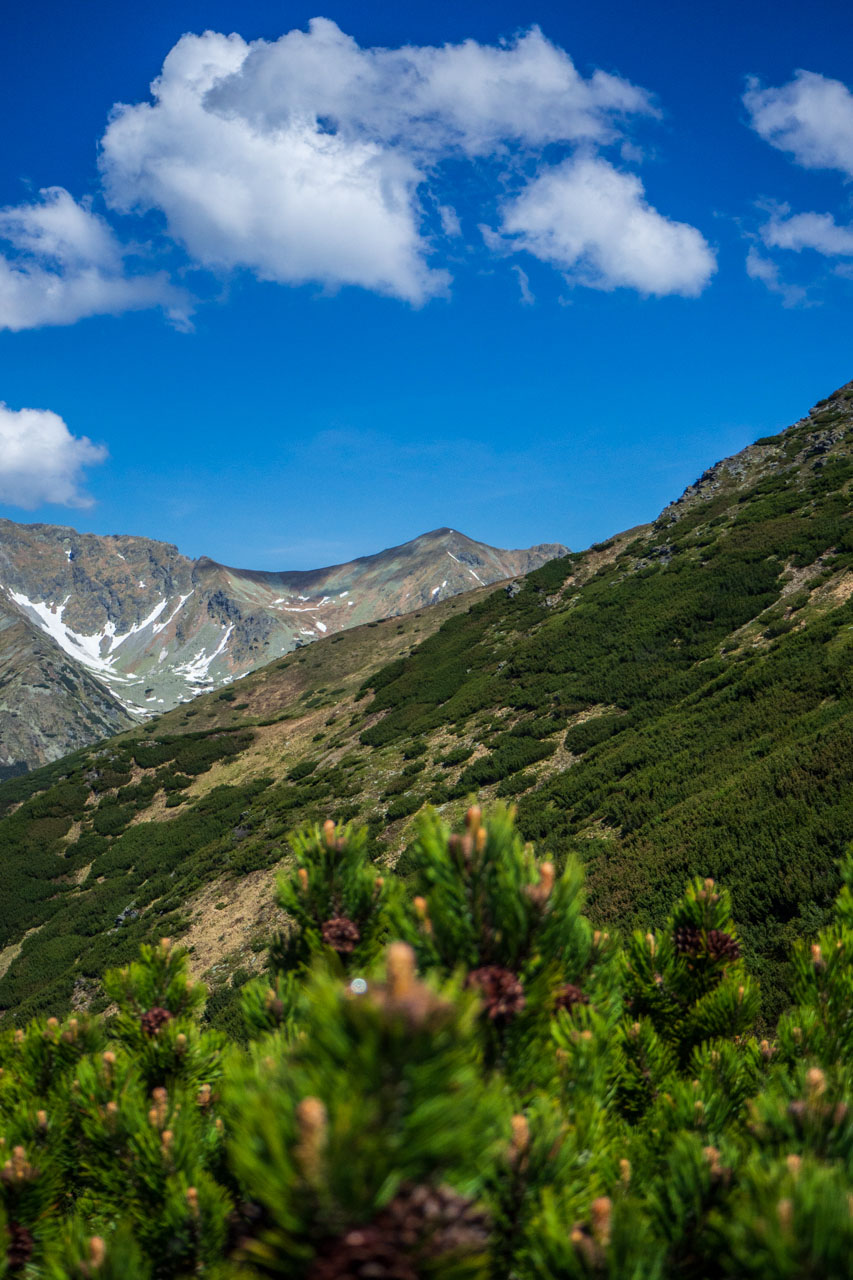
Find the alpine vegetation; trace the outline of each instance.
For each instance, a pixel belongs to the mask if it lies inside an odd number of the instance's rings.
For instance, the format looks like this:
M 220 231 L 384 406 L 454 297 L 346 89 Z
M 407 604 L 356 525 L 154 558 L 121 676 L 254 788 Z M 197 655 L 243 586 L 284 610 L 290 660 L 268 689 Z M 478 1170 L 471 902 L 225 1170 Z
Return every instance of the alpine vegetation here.
M 455 834 L 431 811 L 420 818 L 408 874 L 377 873 L 363 832 L 329 822 L 297 832 L 278 891 L 290 923 L 270 949 L 268 971 L 242 988 L 242 1018 L 230 1037 L 205 1017 L 205 989 L 188 978 L 186 950 L 165 939 L 104 979 L 110 1006 L 103 1014 L 33 1020 L 0 1039 L 0 1246 L 7 1275 L 148 1280 L 196 1275 L 223 1277 L 388 1278 L 707 1277 L 847 1276 L 853 1243 L 850 1001 L 853 996 L 853 859 L 847 859 L 833 919 L 812 943 L 797 942 L 791 954 L 793 1005 L 774 1026 L 758 1025 L 759 990 L 745 963 L 727 892 L 710 878 L 691 880 L 661 928 L 622 937 L 595 929 L 584 913 L 583 872 L 574 860 L 561 870 L 518 836 L 510 810 L 473 808 Z

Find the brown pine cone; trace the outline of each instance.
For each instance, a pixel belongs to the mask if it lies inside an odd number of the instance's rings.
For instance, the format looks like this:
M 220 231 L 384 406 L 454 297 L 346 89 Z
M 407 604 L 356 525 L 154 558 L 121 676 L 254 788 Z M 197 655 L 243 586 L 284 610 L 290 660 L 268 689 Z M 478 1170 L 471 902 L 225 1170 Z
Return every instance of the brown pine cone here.
M 493 1022 L 507 1022 L 525 1007 L 526 1001 L 522 985 L 518 979 L 511 971 L 496 965 L 490 965 L 470 972 L 466 981 L 466 987 L 478 989 L 482 997 L 486 1014 Z
M 350 954 L 360 939 L 360 931 L 353 921 L 344 916 L 337 916 L 326 921 L 322 927 L 322 934 L 323 942 L 339 954 Z
M 702 933 L 697 927 L 688 924 L 677 927 L 673 934 L 673 941 L 676 951 L 682 954 L 696 955 L 702 947 Z
M 556 998 L 555 1005 L 556 1010 L 563 1009 L 570 1012 L 573 1006 L 580 1004 L 588 1004 L 589 1000 L 585 993 L 578 987 L 567 982 L 558 993 Z
M 420 1280 L 415 1263 L 391 1241 L 385 1240 L 380 1229 L 373 1225 L 348 1231 L 317 1256 L 308 1274 L 308 1280 Z
M 489 1217 L 471 1202 L 448 1188 L 433 1188 L 421 1185 L 402 1186 L 396 1198 L 369 1224 L 351 1230 L 322 1248 L 309 1273 L 310 1280 L 420 1280 L 422 1261 L 438 1259 L 451 1254 L 458 1257 L 487 1251 L 489 1231 Z
M 715 960 L 736 961 L 740 956 L 740 946 L 736 939 L 726 932 L 714 929 L 708 932 L 706 945 L 709 955 Z
M 25 1267 L 33 1252 L 35 1243 L 32 1234 L 24 1227 L 14 1222 L 9 1222 L 8 1229 L 10 1240 L 7 1248 L 6 1259 L 7 1266 L 9 1271 L 15 1271 Z
M 173 1015 L 168 1009 L 154 1006 L 141 1016 L 140 1022 L 143 1033 L 150 1037 L 156 1036 L 162 1027 L 172 1019 Z

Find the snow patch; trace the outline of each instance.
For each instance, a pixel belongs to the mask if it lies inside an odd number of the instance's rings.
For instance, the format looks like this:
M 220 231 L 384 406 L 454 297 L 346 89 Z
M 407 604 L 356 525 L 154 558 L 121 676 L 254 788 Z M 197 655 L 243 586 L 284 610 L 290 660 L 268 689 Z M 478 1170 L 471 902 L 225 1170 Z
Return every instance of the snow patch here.
M 143 620 L 131 627 L 129 631 L 121 635 L 115 635 L 113 626 L 113 635 L 110 646 L 110 651 L 121 644 L 132 635 L 147 629 L 154 624 L 167 605 L 167 601 L 164 597 Z
M 102 642 L 106 639 L 114 640 L 115 626 L 109 622 L 103 631 L 92 635 L 80 635 L 61 622 L 70 595 L 59 605 L 49 605 L 46 601 L 40 602 L 32 601 L 23 593 L 10 590 L 9 594 L 16 604 L 35 618 L 43 630 L 70 656 L 92 671 L 110 675 L 115 679 L 126 679 L 111 670 L 111 663 L 103 659 L 100 651 Z
M 181 676 L 192 684 L 209 684 L 213 682 L 209 674 L 209 669 L 214 660 L 222 653 L 234 628 L 233 624 L 229 624 L 218 646 L 212 653 L 208 654 L 203 650 L 198 653 L 196 657 L 174 668 L 175 674 Z
M 162 623 L 157 624 L 153 628 L 153 634 L 157 634 L 168 626 L 193 593 L 194 588 L 189 594 L 180 596 L 179 603 L 167 619 Z M 165 608 L 165 599 L 163 605 Z
M 460 560 L 448 550 L 447 553 L 460 567 L 466 568 L 480 585 L 485 585 L 480 577 L 476 573 L 475 571 L 468 566 L 462 564 Z

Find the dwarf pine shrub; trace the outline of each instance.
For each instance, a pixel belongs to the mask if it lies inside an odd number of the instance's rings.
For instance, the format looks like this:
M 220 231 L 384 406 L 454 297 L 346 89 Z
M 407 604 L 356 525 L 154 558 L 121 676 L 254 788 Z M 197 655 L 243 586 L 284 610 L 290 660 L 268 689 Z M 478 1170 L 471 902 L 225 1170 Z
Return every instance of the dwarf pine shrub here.
M 853 1232 L 853 861 L 848 859 L 833 921 L 817 938 L 798 942 L 791 958 L 795 1003 L 771 1034 L 755 1034 L 759 991 L 745 964 L 727 893 L 711 879 L 692 880 L 662 929 L 621 940 L 595 928 L 584 913 L 583 875 L 573 860 L 558 871 L 548 856 L 521 842 L 506 808 L 484 816 L 474 807 L 462 832 L 452 834 L 433 813 L 423 817 L 405 880 L 376 869 L 364 834 L 332 822 L 293 837 L 294 863 L 278 886 L 290 927 L 271 947 L 268 971 L 240 987 L 246 1037 L 235 1043 L 203 1021 L 205 989 L 188 977 L 186 951 L 165 940 L 104 980 L 110 1006 L 103 1015 L 40 1019 L 0 1035 L 0 1276 L 60 1280 L 170 1280 L 177 1277 L 432 1280 L 539 1280 L 594 1276 L 624 1280 L 733 1280 L 742 1277 L 849 1277 Z

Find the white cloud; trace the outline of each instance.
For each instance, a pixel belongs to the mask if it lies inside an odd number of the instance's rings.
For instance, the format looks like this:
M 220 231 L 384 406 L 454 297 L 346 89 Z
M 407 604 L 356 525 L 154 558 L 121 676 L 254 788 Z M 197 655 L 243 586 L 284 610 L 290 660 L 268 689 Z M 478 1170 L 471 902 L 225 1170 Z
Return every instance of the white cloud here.
M 790 81 L 777 88 L 762 88 L 756 80 L 751 81 L 744 98 L 754 130 L 771 145 L 790 154 L 804 168 L 837 170 L 847 178 L 853 177 L 853 94 L 844 83 L 810 71 L 798 70 Z M 830 212 L 791 213 L 787 205 L 777 206 L 758 233 L 766 249 L 799 252 L 809 249 L 829 259 L 853 258 L 853 226 L 840 224 Z M 807 295 L 803 288 L 783 283 L 777 262 L 751 247 L 747 260 L 747 273 L 781 295 L 788 306 L 804 301 Z M 849 276 L 849 264 L 842 261 L 833 265 L 835 275 Z
M 743 100 L 751 116 L 752 127 L 766 141 L 779 150 L 790 152 L 802 167 L 836 169 L 853 178 L 853 94 L 844 83 L 813 72 L 798 70 L 791 81 L 777 88 L 761 88 L 757 81 L 751 80 Z
M 0 501 L 29 510 L 46 503 L 77 507 L 91 506 L 92 499 L 81 490 L 81 472 L 86 467 L 103 462 L 108 454 L 105 448 L 94 444 L 86 437 L 74 437 L 60 416 L 51 411 L 32 409 L 12 410 L 0 401 Z
M 825 256 L 853 256 L 853 226 L 838 225 L 831 214 L 809 212 L 788 216 L 782 214 L 774 215 L 761 231 L 762 240 L 769 247 L 799 251 L 811 249 Z
M 529 286 L 529 278 L 526 272 L 518 265 L 514 264 L 511 268 L 516 275 L 518 280 L 521 300 L 522 305 L 529 306 L 535 304 L 535 298 Z
M 619 171 L 602 158 L 582 156 L 543 170 L 521 193 L 504 204 L 502 229 L 514 245 L 563 270 L 574 282 L 605 290 L 626 286 L 648 294 L 698 295 L 716 269 L 715 256 L 699 231 L 691 226 L 668 219 L 647 203 L 642 182 L 637 176 Z
M 431 266 L 432 241 L 421 199 L 447 157 L 491 159 L 511 171 L 516 153 L 538 151 L 549 144 L 600 146 L 619 139 L 627 116 L 657 114 L 648 94 L 617 76 L 598 71 L 584 79 L 565 52 L 548 41 L 536 27 L 515 40 L 495 47 L 468 41 L 456 46 L 363 49 L 331 21 L 319 18 L 271 43 L 214 33 L 183 37 L 168 54 L 149 103 L 117 106 L 102 141 L 101 161 L 107 199 L 123 212 L 160 210 L 171 234 L 199 262 L 213 268 L 246 267 L 263 279 L 290 284 L 318 281 L 330 287 L 356 285 L 418 303 L 447 289 L 448 273 Z M 644 206 L 647 229 L 654 218 L 697 257 L 698 232 L 672 224 Z M 432 202 L 445 235 L 458 235 L 458 220 L 437 195 Z
M 760 253 L 755 246 L 750 246 L 746 260 L 746 270 L 749 277 L 763 284 L 769 291 L 781 295 L 785 306 L 795 306 L 807 301 L 807 291 L 800 286 L 786 283 L 781 279 L 780 270 L 775 261 Z
M 177 320 L 186 320 L 187 302 L 183 294 L 169 283 L 165 274 L 131 275 L 125 272 L 122 248 L 106 222 L 60 187 L 43 190 L 37 203 L 0 209 L 0 241 L 7 244 L 6 254 L 0 254 L 0 328 L 16 331 L 44 325 L 71 324 L 82 317 L 162 306 Z
M 246 56 L 235 73 L 218 81 L 208 94 L 207 106 L 214 111 L 233 112 L 264 131 L 286 127 L 296 118 L 317 117 L 341 132 L 391 144 L 401 139 L 407 148 L 432 152 L 456 149 L 470 155 L 487 155 L 508 138 L 536 147 L 569 139 L 611 140 L 615 133 L 615 119 L 631 113 L 655 113 L 648 93 L 619 77 L 598 71 L 584 80 L 566 53 L 546 39 L 538 26 L 499 46 L 484 46 L 470 39 L 458 45 L 363 49 L 331 21 L 319 17 L 310 23 L 308 33 L 294 30 L 272 43 L 257 41 L 247 48 Z
M 453 208 L 447 205 L 441 205 L 438 209 L 438 213 L 443 233 L 449 238 L 458 238 L 462 233 L 461 223 L 457 213 Z
M 294 284 L 317 280 L 328 285 L 355 284 L 417 302 L 445 287 L 446 276 L 428 269 L 418 228 L 415 192 L 421 176 L 408 156 L 368 139 L 351 139 L 328 133 L 305 110 L 280 125 L 268 126 L 246 118 L 235 108 L 209 106 L 207 94 L 237 72 L 250 51 L 243 39 L 210 34 L 183 37 L 167 57 L 161 76 L 152 88 L 156 104 L 117 108 L 102 143 L 102 166 L 108 200 L 119 210 L 158 208 L 165 214 L 170 232 L 200 263 L 212 267 L 249 267 L 262 279 Z

